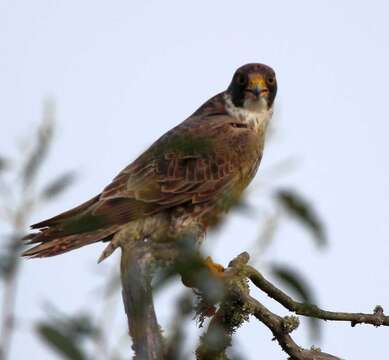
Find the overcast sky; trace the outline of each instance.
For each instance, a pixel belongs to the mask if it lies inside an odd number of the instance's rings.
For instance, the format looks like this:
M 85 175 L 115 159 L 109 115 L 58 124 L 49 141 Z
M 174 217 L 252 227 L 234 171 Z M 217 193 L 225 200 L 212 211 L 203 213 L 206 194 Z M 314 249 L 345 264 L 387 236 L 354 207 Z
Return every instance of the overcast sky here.
M 235 69 L 246 62 L 263 62 L 275 68 L 279 84 L 275 136 L 265 152 L 262 168 L 266 169 L 279 160 L 292 158 L 297 161 L 297 168 L 287 176 L 277 180 L 281 186 L 296 188 L 313 202 L 327 225 L 330 246 L 326 252 L 318 252 L 309 235 L 291 222 L 283 224 L 266 258 L 275 262 L 291 264 L 312 282 L 322 306 L 329 309 L 370 312 L 377 303 L 389 309 L 388 280 L 389 276 L 388 205 L 389 185 L 388 140 L 389 28 L 388 17 L 389 9 L 385 1 L 191 1 L 10 1 L 0 0 L 0 154 L 15 153 L 15 142 L 38 124 L 44 97 L 55 97 L 59 122 L 55 145 L 45 172 L 46 177 L 68 170 L 77 170 L 80 180 L 64 197 L 35 214 L 34 220 L 45 218 L 87 199 L 99 192 L 113 177 L 151 142 L 189 115 L 204 101 L 227 86 Z M 50 301 L 69 314 L 79 309 L 99 306 L 92 293 L 100 279 L 93 274 L 102 246 L 97 245 L 59 257 L 42 261 L 30 261 L 23 264 L 24 275 L 19 287 L 17 310 L 25 324 L 29 320 L 43 317 L 45 300 Z M 323 350 L 347 359 L 386 359 L 389 328 L 357 327 L 327 322 L 324 326 Z M 217 238 L 212 250 L 214 259 L 224 264 L 247 248 L 258 232 L 260 222 L 234 215 Z M 269 359 L 285 359 L 266 327 L 253 321 L 239 330 L 236 340 L 249 359 Z M 57 359 L 57 355 L 46 348 L 23 325 L 14 341 L 11 359 Z M 303 326 L 294 336 L 299 343 L 309 347 L 311 343 Z M 162 299 L 166 306 L 159 306 L 159 316 L 163 324 L 167 322 L 170 302 Z M 117 256 L 98 267 L 103 272 L 114 266 Z M 121 304 L 117 302 L 118 326 L 124 326 Z M 261 186 L 260 170 L 250 191 Z M 287 312 L 264 299 L 269 306 L 283 315 Z

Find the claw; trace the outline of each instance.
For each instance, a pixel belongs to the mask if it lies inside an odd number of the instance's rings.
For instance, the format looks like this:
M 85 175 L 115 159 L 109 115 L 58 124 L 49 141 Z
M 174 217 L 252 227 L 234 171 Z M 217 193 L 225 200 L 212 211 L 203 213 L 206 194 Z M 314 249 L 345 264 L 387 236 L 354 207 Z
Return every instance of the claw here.
M 107 245 L 101 254 L 98 260 L 98 264 L 100 263 L 108 257 L 117 249 L 119 245 L 112 241 Z

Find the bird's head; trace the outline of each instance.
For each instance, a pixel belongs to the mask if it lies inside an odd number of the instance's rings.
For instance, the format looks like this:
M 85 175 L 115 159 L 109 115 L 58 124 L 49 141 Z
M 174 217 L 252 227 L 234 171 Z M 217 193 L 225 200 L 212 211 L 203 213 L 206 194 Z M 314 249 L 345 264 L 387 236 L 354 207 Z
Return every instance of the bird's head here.
M 267 65 L 256 63 L 250 63 L 252 64 L 247 64 L 237 69 L 227 90 L 227 94 L 230 95 L 232 103 L 237 107 L 256 112 L 267 110 L 272 107 L 277 91 L 277 84 L 274 70 Z

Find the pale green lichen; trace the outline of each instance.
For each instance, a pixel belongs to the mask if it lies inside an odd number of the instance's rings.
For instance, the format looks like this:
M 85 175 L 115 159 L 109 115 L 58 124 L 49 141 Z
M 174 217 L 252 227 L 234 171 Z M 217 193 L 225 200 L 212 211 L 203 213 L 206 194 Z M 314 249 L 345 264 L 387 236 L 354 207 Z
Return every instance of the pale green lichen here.
M 316 345 L 312 345 L 310 349 L 312 351 L 317 352 L 321 352 L 321 348 L 319 347 L 314 346 Z
M 299 324 L 300 324 L 299 319 L 297 316 L 293 316 L 285 316 L 283 319 L 283 328 L 287 331 L 285 332 L 290 333 L 293 331 L 298 328 Z

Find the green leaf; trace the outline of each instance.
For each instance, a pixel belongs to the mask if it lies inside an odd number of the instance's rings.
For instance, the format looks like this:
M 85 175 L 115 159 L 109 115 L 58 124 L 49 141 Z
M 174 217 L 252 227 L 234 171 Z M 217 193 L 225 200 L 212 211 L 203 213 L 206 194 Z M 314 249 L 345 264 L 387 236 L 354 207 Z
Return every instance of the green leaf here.
M 91 317 L 87 314 L 80 314 L 76 316 L 73 316 L 67 320 L 67 325 L 69 334 L 73 335 L 73 336 L 82 338 L 87 337 L 92 338 L 98 336 L 99 330 L 93 323 Z
M 5 255 L 0 255 L 0 277 L 2 278 L 6 278 L 12 273 L 14 266 L 15 263 L 13 258 L 10 257 Z
M 52 325 L 47 323 L 41 323 L 37 325 L 37 330 L 39 334 L 48 344 L 50 346 L 59 353 L 66 359 L 75 360 L 86 360 L 87 358 L 78 344 L 77 339 L 64 334 L 58 329 Z
M 0 254 L 0 277 L 5 278 L 12 275 L 17 266 L 17 265 L 20 260 L 20 252 L 23 247 L 22 236 L 14 234 L 5 237 L 7 241 L 5 245 Z
M 293 291 L 299 300 L 300 301 L 307 304 L 315 304 L 315 300 L 314 298 L 313 291 L 306 281 L 297 272 L 287 266 L 277 265 L 272 264 L 271 267 L 271 272 L 274 278 Z M 309 320 L 310 330 L 312 338 L 316 340 L 320 338 L 320 320 L 318 319 L 309 317 L 308 320 Z
M 53 137 L 54 123 L 54 103 L 48 99 L 44 104 L 43 114 L 42 121 L 40 125 L 37 130 L 36 139 L 34 139 L 35 145 L 27 158 L 22 171 L 22 180 L 25 187 L 29 186 L 34 180 L 37 174 L 39 169 L 48 153 L 49 148 Z
M 74 182 L 75 178 L 75 174 L 72 172 L 68 172 L 61 175 L 48 184 L 43 190 L 41 196 L 42 200 L 48 200 L 58 196 L 59 195 L 64 191 Z
M 3 172 L 8 169 L 10 164 L 9 160 L 2 156 L 0 156 L 0 172 Z
M 319 246 L 323 246 L 327 244 L 327 241 L 323 225 L 316 212 L 306 199 L 305 199 L 299 194 L 294 191 L 290 190 L 279 190 L 276 194 L 278 200 L 285 209 L 298 220 L 304 225 L 311 230 L 316 239 Z
M 313 301 L 312 291 L 303 279 L 293 270 L 287 267 L 279 265 L 272 265 L 272 274 L 276 279 L 281 281 L 285 285 L 286 285 L 293 290 L 302 302 L 311 304 Z

